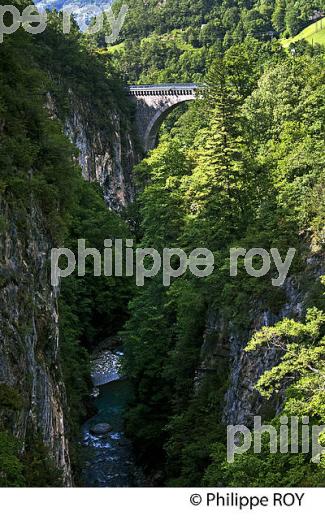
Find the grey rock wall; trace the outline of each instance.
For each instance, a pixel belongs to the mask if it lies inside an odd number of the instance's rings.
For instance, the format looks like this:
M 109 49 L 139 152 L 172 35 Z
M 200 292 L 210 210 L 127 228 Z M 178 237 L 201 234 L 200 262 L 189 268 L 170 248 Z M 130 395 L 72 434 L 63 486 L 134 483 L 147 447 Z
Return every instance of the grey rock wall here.
M 305 270 L 299 275 L 288 277 L 283 287 L 287 301 L 276 315 L 269 309 L 262 309 L 259 301 L 252 302 L 250 313 L 250 326 L 245 330 L 240 330 L 232 323 L 223 318 L 222 311 L 210 310 L 207 317 L 207 323 L 201 353 L 202 361 L 199 370 L 201 374 L 212 369 L 226 374 L 228 372 L 229 381 L 227 390 L 224 398 L 223 415 L 223 422 L 228 425 L 234 424 L 252 425 L 254 415 L 260 415 L 265 419 L 273 416 L 275 412 L 280 411 L 284 401 L 284 393 L 267 400 L 260 395 L 255 386 L 261 375 L 279 362 L 279 356 L 278 351 L 271 349 L 247 353 L 244 349 L 253 333 L 265 326 L 273 325 L 280 320 L 286 317 L 292 318 L 299 321 L 303 316 L 308 296 L 308 288 L 312 286 L 324 272 L 324 258 L 320 255 L 314 255 L 307 258 Z
M 64 125 L 64 132 L 79 151 L 78 159 L 84 179 L 91 182 L 98 182 L 103 189 L 104 198 L 109 208 L 118 211 L 128 206 L 134 199 L 135 194 L 132 173 L 133 166 L 141 159 L 137 152 L 132 127 L 125 114 L 116 109 L 109 109 L 104 106 L 100 118 L 105 121 L 104 127 L 99 124 L 91 106 L 85 101 L 76 97 L 70 90 L 67 97 L 69 107 L 68 114 L 60 114 L 50 92 L 47 97 L 47 107 L 52 117 L 58 117 Z
M 57 293 L 53 290 L 49 282 L 49 261 L 52 244 L 44 230 L 40 213 L 35 205 L 29 215 L 22 214 L 19 208 L 10 208 L 2 202 L 0 206 L 1 214 L 6 224 L 6 230 L 0 234 L 0 383 L 16 390 L 23 402 L 18 410 L 7 410 L 0 406 L 0 429 L 7 429 L 25 444 L 26 437 L 34 434 L 43 440 L 58 468 L 62 470 L 66 487 L 72 484 L 69 451 L 64 418 L 66 403 L 66 395 L 59 361 Z

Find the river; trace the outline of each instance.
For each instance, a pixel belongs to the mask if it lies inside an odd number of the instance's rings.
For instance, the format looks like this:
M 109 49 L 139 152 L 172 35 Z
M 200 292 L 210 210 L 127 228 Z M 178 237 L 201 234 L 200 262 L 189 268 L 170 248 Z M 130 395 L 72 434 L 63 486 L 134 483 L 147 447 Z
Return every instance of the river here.
M 144 485 L 144 479 L 141 469 L 136 466 L 131 441 L 125 437 L 123 425 L 123 414 L 131 394 L 131 390 L 129 382 L 120 376 L 119 368 L 122 352 L 114 353 L 107 351 L 102 353 L 92 361 L 92 378 L 95 389 L 95 404 L 98 411 L 96 415 L 85 422 L 82 428 L 81 452 L 82 468 L 81 479 L 85 487 L 138 487 Z M 99 423 L 109 423 L 112 429 L 109 433 L 102 437 L 96 436 L 91 433 L 91 428 Z

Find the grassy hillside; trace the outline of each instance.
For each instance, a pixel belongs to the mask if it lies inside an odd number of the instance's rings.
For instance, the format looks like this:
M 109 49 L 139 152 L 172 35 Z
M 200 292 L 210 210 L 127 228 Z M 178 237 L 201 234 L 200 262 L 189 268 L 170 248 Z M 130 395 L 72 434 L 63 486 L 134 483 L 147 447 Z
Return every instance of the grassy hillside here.
M 297 35 L 291 38 L 282 40 L 282 44 L 284 48 L 288 48 L 291 44 L 299 41 L 304 39 L 311 44 L 318 44 L 325 45 L 325 18 L 314 23 L 307 27 Z

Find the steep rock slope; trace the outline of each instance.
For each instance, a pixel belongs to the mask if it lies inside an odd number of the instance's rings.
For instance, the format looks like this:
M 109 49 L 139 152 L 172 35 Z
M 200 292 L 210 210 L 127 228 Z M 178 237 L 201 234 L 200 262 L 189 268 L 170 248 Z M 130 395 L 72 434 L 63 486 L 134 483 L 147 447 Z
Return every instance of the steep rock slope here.
M 134 200 L 134 188 L 132 180 L 132 166 L 139 161 L 139 156 L 130 124 L 127 116 L 119 111 L 117 107 L 108 107 L 103 104 L 103 111 L 99 116 L 107 123 L 103 126 L 99 125 L 96 119 L 91 102 L 87 99 L 76 96 L 70 89 L 65 95 L 68 102 L 68 111 L 63 115 L 57 108 L 56 102 L 50 92 L 47 96 L 47 107 L 52 117 L 57 117 L 62 120 L 65 134 L 76 147 L 79 152 L 78 160 L 85 180 L 98 182 L 102 188 L 105 201 L 110 209 L 119 211 L 125 207 Z
M 271 326 L 284 318 L 291 318 L 297 320 L 302 320 L 309 295 L 306 286 L 310 289 L 324 273 L 324 256 L 320 253 L 309 256 L 306 260 L 305 270 L 297 275 L 288 277 L 283 287 L 286 302 L 276 313 L 268 308 L 261 309 L 258 302 L 251 306 L 250 319 L 250 327 L 240 331 L 234 324 L 223 319 L 221 314 L 214 310 L 210 310 L 208 314 L 204 340 L 201 351 L 200 373 L 211 370 L 219 372 L 229 370 L 229 384 L 224 398 L 223 417 L 224 425 L 239 424 L 252 426 L 254 416 L 261 415 L 264 419 L 268 419 L 280 411 L 283 404 L 284 391 L 270 400 L 264 399 L 255 388 L 256 383 L 264 372 L 269 370 L 279 363 L 279 351 L 275 349 L 263 350 L 248 353 L 244 350 L 248 340 L 256 330 L 260 330 L 264 326 Z
M 13 410 L 5 406 L 0 406 L 0 429 L 9 429 L 24 445 L 27 439 L 40 437 L 53 457 L 57 467 L 62 471 L 64 484 L 70 486 L 72 481 L 67 436 L 65 427 L 64 416 L 66 398 L 60 365 L 58 343 L 58 331 L 57 292 L 52 289 L 49 282 L 49 265 L 50 250 L 53 244 L 45 229 L 41 214 L 34 204 L 31 214 L 25 218 L 18 212 L 2 204 L 0 213 L 6 217 L 7 226 L 0 243 L 0 276 L 1 282 L 0 297 L 0 381 L 2 388 L 13 389 L 20 398 L 19 405 Z

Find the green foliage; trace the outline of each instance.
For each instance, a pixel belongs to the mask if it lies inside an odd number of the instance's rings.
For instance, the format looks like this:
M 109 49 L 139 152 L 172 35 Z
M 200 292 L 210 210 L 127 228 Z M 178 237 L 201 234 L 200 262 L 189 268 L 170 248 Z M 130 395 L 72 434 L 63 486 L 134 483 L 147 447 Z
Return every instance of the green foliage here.
M 324 10 L 324 0 L 301 0 L 297 2 L 293 0 L 242 0 L 210 2 L 203 0 L 168 0 L 162 4 L 156 0 L 144 1 L 130 0 L 128 13 L 117 45 L 108 48 L 108 53 L 115 65 L 130 82 L 151 83 L 190 81 L 202 81 L 212 57 L 236 44 L 244 42 L 248 38 L 254 38 L 262 42 L 265 49 L 273 47 L 273 40 L 281 36 L 294 36 L 311 23 L 314 13 Z M 103 33 L 94 37 L 95 42 L 100 46 L 104 45 Z M 123 0 L 117 0 L 114 5 L 117 12 L 120 8 Z
M 325 475 L 323 466 L 310 462 L 310 455 L 288 453 L 282 454 L 280 453 L 270 454 L 269 438 L 267 434 L 262 436 L 262 448 L 260 454 L 254 454 L 252 449 L 242 455 L 237 455 L 234 462 L 230 464 L 226 462 L 225 446 L 221 443 L 215 444 L 212 453 L 213 462 L 208 468 L 204 477 L 203 482 L 203 486 L 218 486 L 237 487 L 241 486 L 254 487 L 320 487 L 324 485 L 324 481 Z
M 229 278 L 229 247 L 277 247 L 283 256 L 290 246 L 298 251 L 290 275 L 300 280 L 309 296 L 308 303 L 311 307 L 320 300 L 314 273 L 306 273 L 306 259 L 312 249 L 317 256 L 323 249 L 324 175 L 323 147 L 324 127 L 323 55 L 286 57 L 279 51 L 261 56 L 263 45 L 248 38 L 245 43 L 237 44 L 211 62 L 205 81 L 208 87 L 205 97 L 194 102 L 174 125 L 169 135 L 164 133 L 159 145 L 136 169 L 136 179 L 142 192 L 138 199 L 140 222 L 141 244 L 150 247 L 181 247 L 188 252 L 197 247 L 207 247 L 214 252 L 216 267 L 213 274 L 203 281 L 187 275 L 174 281 L 169 289 L 163 288 L 159 280 L 149 280 L 130 303 L 130 316 L 123 334 L 126 353 L 125 368 L 135 387 L 135 399 L 127 413 L 127 427 L 145 464 L 153 471 L 162 468 L 161 482 L 179 486 L 204 484 L 217 485 L 319 485 L 323 479 L 321 467 L 315 469 L 306 456 L 269 455 L 266 442 L 260 457 L 248 452 L 247 458 L 238 458 L 232 468 L 225 460 L 225 428 L 221 422 L 224 394 L 227 387 L 227 364 L 220 363 L 215 373 L 203 375 L 197 384 L 197 372 L 201 359 L 201 346 L 207 308 L 211 308 L 224 324 L 230 323 L 244 343 L 254 327 L 254 313 L 269 309 L 276 322 L 287 300 L 286 291 L 271 285 L 271 273 L 262 280 L 248 277 L 241 264 L 237 278 Z M 261 378 L 258 388 L 269 395 L 273 386 L 282 391 L 287 385 L 287 379 L 300 372 L 303 380 L 310 376 L 308 367 L 323 366 L 324 344 L 318 342 L 323 314 L 309 310 L 306 324 L 296 323 L 289 319 L 274 326 L 300 336 L 302 344 L 294 337 L 282 363 Z M 301 388 L 301 381 L 287 392 L 297 392 L 291 406 L 293 411 L 300 406 L 317 423 L 321 414 L 320 397 L 312 391 L 320 388 L 323 375 L 318 381 L 314 378 Z M 227 325 L 211 339 L 214 353 L 227 341 Z M 276 332 L 268 330 L 267 335 L 275 336 Z M 152 451 L 158 456 L 152 461 Z
M 10 433 L 1 431 L 0 434 L 0 487 L 20 487 L 25 485 L 25 480 L 23 474 L 23 465 L 19 457 L 20 444 Z
M 325 347 L 325 313 L 315 308 L 308 310 L 305 324 L 289 319 L 284 319 L 272 327 L 264 327 L 253 335 L 246 348 L 247 352 L 263 349 L 272 349 L 280 352 L 280 362 L 260 377 L 256 387 L 262 395 L 268 398 L 274 393 L 282 392 L 285 387 L 286 400 L 281 414 L 291 417 L 309 417 L 311 426 L 324 424 L 325 415 L 324 400 L 324 389 L 325 367 L 324 363 Z M 324 456 L 317 464 L 311 461 L 311 454 L 302 453 L 300 435 L 299 438 L 299 454 L 291 453 L 291 441 L 288 446 L 288 453 L 270 453 L 268 434 L 262 436 L 262 453 L 254 453 L 251 448 L 247 453 L 235 456 L 235 463 L 226 463 L 223 445 L 215 445 L 212 454 L 213 462 L 207 470 L 204 480 L 205 485 L 221 485 L 236 486 L 244 484 L 248 486 L 321 486 L 325 481 L 325 471 Z M 271 424 L 279 430 L 280 424 L 278 416 Z M 291 422 L 287 438 L 291 439 Z
M 0 487 L 21 487 L 25 486 L 32 487 L 55 487 L 62 486 L 62 473 L 52 459 L 49 448 L 43 442 L 39 437 L 31 434 L 27 436 L 25 445 L 11 434 L 7 431 L 0 431 Z M 1 406 L 6 406 L 2 402 Z M 12 403 L 9 404 L 12 408 Z
M 292 44 L 295 51 L 297 46 L 299 50 L 299 44 L 303 41 L 307 42 L 313 46 L 318 45 L 325 45 L 325 23 L 324 19 L 321 19 L 308 26 L 303 30 L 293 37 L 281 40 L 281 42 L 284 48 L 289 48 Z
M 58 468 L 51 456 L 50 450 L 38 436 L 30 435 L 23 454 L 22 458 L 24 479 L 28 487 L 62 487 L 62 472 Z
M 93 277 L 93 259 L 89 256 L 86 261 L 86 273 L 84 277 L 78 277 L 75 272 L 69 277 L 62 280 L 59 308 L 60 318 L 60 344 L 62 356 L 64 377 L 68 395 L 69 413 L 69 421 L 72 435 L 77 436 L 81 420 L 87 416 L 91 385 L 90 378 L 89 355 L 100 341 L 116 334 L 127 317 L 127 306 L 133 287 L 132 280 L 127 278 Z M 129 235 L 127 227 L 121 218 L 109 211 L 105 204 L 101 190 L 94 185 L 80 179 L 78 186 L 78 199 L 70 214 L 69 233 L 65 244 L 78 256 L 77 240 L 83 237 L 86 241 L 86 246 L 95 247 L 102 253 L 104 248 L 104 239 L 125 238 Z
M 9 386 L 7 384 L 1 383 L 0 386 L 0 407 L 8 408 L 12 410 L 17 411 L 23 406 L 23 401 L 19 393 L 16 389 Z
M 121 113 L 121 131 L 130 114 L 129 103 L 124 87 L 108 61 L 87 45 L 82 35 L 74 27 L 69 35 L 62 35 L 62 15 L 51 13 L 47 30 L 33 38 L 22 29 L 6 37 L 0 48 L 0 201 L 5 200 L 16 216 L 21 236 L 25 237 L 26 222 L 31 211 L 37 212 L 42 230 L 52 246 L 65 245 L 76 252 L 78 238 L 85 238 L 88 245 L 102 252 L 106 238 L 125 238 L 129 235 L 127 226 L 121 217 L 108 210 L 99 187 L 84 181 L 77 163 L 78 152 L 63 133 L 63 125 L 75 102 L 91 107 L 89 111 L 88 130 L 105 128 L 105 132 L 110 133 L 107 117 L 112 107 Z M 77 462 L 74 447 L 79 433 L 80 423 L 89 413 L 90 373 L 89 354 L 99 341 L 111 335 L 115 335 L 125 320 L 132 284 L 129 279 L 93 278 L 90 257 L 87 261 L 85 278 L 72 276 L 62 284 L 59 306 L 60 320 L 60 347 L 63 376 L 68 396 L 68 419 L 73 465 Z M 26 452 L 16 460 L 14 456 L 14 445 L 10 444 L 11 460 L 19 481 L 19 469 L 23 463 L 24 482 L 30 486 L 62 485 L 62 477 L 56 470 L 56 463 L 50 459 L 50 450 L 28 432 Z M 0 406 L 7 415 L 8 410 L 18 411 L 24 404 L 17 391 L 4 384 L 0 384 Z M 6 220 L 1 215 L 0 234 L 7 230 Z M 10 484 L 14 477 L 9 473 L 3 477 Z M 54 102 L 55 116 L 47 107 Z M 21 324 L 21 333 L 31 325 Z M 6 281 L 5 273 L 0 282 Z
M 130 233 L 121 218 L 106 210 L 100 190 L 83 182 L 75 162 L 76 150 L 69 144 L 57 119 L 50 119 L 44 106 L 47 92 L 51 92 L 60 118 L 64 120 L 76 99 L 67 94 L 70 90 L 93 109 L 88 128 L 108 128 L 106 115 L 113 106 L 131 117 L 131 108 L 114 67 L 130 82 L 205 82 L 207 94 L 166 122 L 160 145 L 133 171 L 139 194 L 136 204 L 130 211 L 140 247 L 182 247 L 187 253 L 200 246 L 209 248 L 215 254 L 216 270 L 205 280 L 190 275 L 174 280 L 170 288 L 164 288 L 159 277 L 133 292 L 131 280 L 92 277 L 92 259 L 87 260 L 85 278 L 73 276 L 63 280 L 60 303 L 60 343 L 64 376 L 68 397 L 70 436 L 75 442 L 80 422 L 88 413 L 89 353 L 98 342 L 122 329 L 125 354 L 124 370 L 134 387 L 134 398 L 126 414 L 126 432 L 133 438 L 138 456 L 150 472 L 160 471 L 160 483 L 180 486 L 201 485 L 320 485 L 323 480 L 323 463 L 315 468 L 304 455 L 270 454 L 265 438 L 261 453 L 237 457 L 233 466 L 225 462 L 225 428 L 222 422 L 223 399 L 228 383 L 227 358 L 230 328 L 244 344 L 251 333 L 256 313 L 271 312 L 277 325 L 257 332 L 248 345 L 248 350 L 268 348 L 281 349 L 279 364 L 261 376 L 257 389 L 266 396 L 286 390 L 284 412 L 310 415 L 315 425 L 324 420 L 323 389 L 324 367 L 323 312 L 315 308 L 321 299 L 313 270 L 305 265 L 310 252 L 320 256 L 324 243 L 324 58 L 322 49 L 313 50 L 302 44 L 293 56 L 287 55 L 275 37 L 294 36 L 307 26 L 314 11 L 324 8 L 324 1 L 262 0 L 218 1 L 194 0 L 130 1 L 128 15 L 117 46 L 98 50 L 103 34 L 91 38 L 80 35 L 75 26 L 69 35 L 62 37 L 62 15 L 52 13 L 48 30 L 34 38 L 19 30 L 0 45 L 0 195 L 20 209 L 22 228 L 27 214 L 36 202 L 44 217 L 44 227 L 55 244 L 62 243 L 76 251 L 78 237 L 102 251 L 104 238 L 126 238 Z M 262 280 L 249 278 L 240 264 L 237 278 L 229 278 L 229 247 L 258 247 L 276 247 L 283 253 L 290 247 L 297 247 L 297 255 L 290 274 L 308 295 L 305 302 L 309 307 L 304 324 L 289 318 L 278 321 L 287 299 L 285 290 L 271 286 L 272 272 Z M 0 481 L 5 485 L 61 485 L 62 478 L 41 439 L 30 435 L 23 457 L 18 442 L 8 434 L 0 433 Z M 208 309 L 218 318 L 217 330 L 206 334 L 204 346 L 221 355 L 209 371 L 205 371 L 202 343 Z M 0 385 L 1 406 L 18 411 L 22 403 L 13 389 Z M 1 219 L 0 232 L 6 231 L 6 223 Z M 118 0 L 113 8 L 118 10 L 123 0 Z M 279 416 L 271 421 L 278 429 Z
M 31 40 L 24 31 L 19 31 L 11 38 L 5 40 L 0 49 L 1 118 L 4 122 L 4 128 L 0 135 L 0 162 L 2 189 L 0 195 L 25 211 L 30 211 L 31 203 L 36 201 L 42 210 L 47 230 L 56 241 L 62 241 L 66 231 L 69 208 L 73 205 L 74 195 L 74 186 L 77 169 L 73 160 L 74 148 L 63 135 L 61 125 L 56 121 L 50 120 L 44 105 L 44 98 L 48 84 L 47 76 L 39 69 L 34 57 L 36 53 Z
M 122 29 L 119 43 L 108 50 L 116 66 L 130 82 L 154 83 L 177 81 L 202 81 L 211 59 L 222 49 L 228 48 L 235 43 L 241 43 L 247 38 L 253 37 L 265 43 L 265 48 L 270 48 L 269 41 L 273 34 L 271 22 L 272 6 L 265 2 L 253 1 L 229 2 L 225 0 L 217 3 L 204 0 L 177 0 L 168 0 L 162 5 L 155 0 L 141 2 L 133 0 L 129 4 L 129 11 Z M 121 1 L 115 1 L 116 11 L 121 7 Z M 96 37 L 97 42 L 102 42 L 103 38 L 101 34 Z
M 252 351 L 262 347 L 266 349 L 272 348 L 279 350 L 282 354 L 281 362 L 269 371 L 262 375 L 258 383 L 257 388 L 263 396 L 270 397 L 274 391 L 278 391 L 290 383 L 289 397 L 285 406 L 285 410 L 290 408 L 291 412 L 301 415 L 315 416 L 324 422 L 325 412 L 323 403 L 325 397 L 323 386 L 325 374 L 324 356 L 325 350 L 324 336 L 325 326 L 325 313 L 312 307 L 307 313 L 305 324 L 286 319 L 278 323 L 273 327 L 265 327 L 255 334 L 248 344 L 246 350 Z

